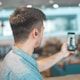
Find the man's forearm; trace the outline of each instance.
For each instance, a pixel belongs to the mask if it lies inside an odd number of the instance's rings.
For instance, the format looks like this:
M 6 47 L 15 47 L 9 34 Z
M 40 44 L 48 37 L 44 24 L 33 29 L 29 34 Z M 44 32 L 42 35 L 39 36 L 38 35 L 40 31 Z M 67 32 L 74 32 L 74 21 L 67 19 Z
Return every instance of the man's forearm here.
M 47 58 L 42 59 L 37 61 L 38 65 L 38 68 L 40 72 L 44 71 L 49 68 L 53 66 L 54 65 L 64 57 L 62 53 L 60 51 L 59 53 L 55 53 L 57 54 L 51 56 Z

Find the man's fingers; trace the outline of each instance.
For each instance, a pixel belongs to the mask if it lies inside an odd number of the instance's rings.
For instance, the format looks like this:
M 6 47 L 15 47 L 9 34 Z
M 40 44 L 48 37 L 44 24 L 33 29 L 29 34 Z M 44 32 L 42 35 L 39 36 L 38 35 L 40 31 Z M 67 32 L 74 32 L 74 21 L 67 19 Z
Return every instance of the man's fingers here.
M 70 54 L 75 54 L 75 51 L 70 51 L 69 50 Z

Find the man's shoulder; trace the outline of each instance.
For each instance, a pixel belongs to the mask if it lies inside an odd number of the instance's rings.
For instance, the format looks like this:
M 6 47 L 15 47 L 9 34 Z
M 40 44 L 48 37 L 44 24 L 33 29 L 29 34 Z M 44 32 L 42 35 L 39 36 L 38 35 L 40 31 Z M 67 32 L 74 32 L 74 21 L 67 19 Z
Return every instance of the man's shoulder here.
M 14 54 L 12 50 L 5 56 L 5 57 L 3 61 L 3 63 L 7 65 L 11 66 L 15 63 L 17 63 L 17 61 L 20 61 L 20 57 L 18 55 Z M 10 64 L 11 64 L 12 65 L 10 65 Z M 15 65 L 14 64 L 14 66 L 15 66 Z
M 28 72 L 29 72 L 29 68 L 27 64 L 26 66 L 21 60 L 21 57 L 17 55 L 11 51 L 6 55 L 6 56 L 3 62 L 3 64 L 6 64 L 4 65 L 8 67 L 5 67 L 11 70 L 11 71 L 17 74 L 22 73 L 27 71 Z
M 10 76 L 11 78 L 14 78 L 15 77 L 16 79 L 11 79 L 11 80 L 16 80 L 17 79 L 18 80 L 19 79 L 19 80 L 39 80 L 39 77 L 34 75 L 38 75 L 34 72 L 35 70 L 33 71 L 33 68 L 32 67 L 30 67 L 30 65 L 27 64 L 28 63 L 23 61 L 23 59 L 19 56 L 17 54 L 13 53 L 13 51 L 10 51 L 6 56 L 3 62 L 4 65 L 3 65 L 3 71 L 4 71 L 4 73 L 6 72 L 7 73 L 7 77 L 9 77 Z M 5 75 L 5 74 L 2 74 Z M 4 67 L 5 66 L 5 67 Z M 4 68 L 5 68 L 5 69 Z M 40 80 L 41 80 L 41 79 Z

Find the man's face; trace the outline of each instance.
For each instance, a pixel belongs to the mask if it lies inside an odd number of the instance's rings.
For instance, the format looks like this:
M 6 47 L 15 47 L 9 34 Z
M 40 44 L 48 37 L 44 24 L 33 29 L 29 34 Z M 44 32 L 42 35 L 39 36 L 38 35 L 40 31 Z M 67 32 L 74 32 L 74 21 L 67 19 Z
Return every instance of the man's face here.
M 44 27 L 43 25 L 41 28 L 41 30 L 38 35 L 38 38 L 36 44 L 36 48 L 39 47 L 40 47 L 43 35 Z

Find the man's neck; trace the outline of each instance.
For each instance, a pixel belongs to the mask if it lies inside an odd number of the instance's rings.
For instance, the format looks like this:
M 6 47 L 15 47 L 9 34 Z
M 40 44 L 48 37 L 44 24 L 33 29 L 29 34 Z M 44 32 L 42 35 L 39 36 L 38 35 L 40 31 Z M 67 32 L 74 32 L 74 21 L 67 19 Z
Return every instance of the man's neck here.
M 14 46 L 22 50 L 31 56 L 32 56 L 34 49 L 32 46 L 33 45 L 28 44 L 24 43 L 26 44 L 22 43 L 24 44 L 16 44 L 16 42 Z

